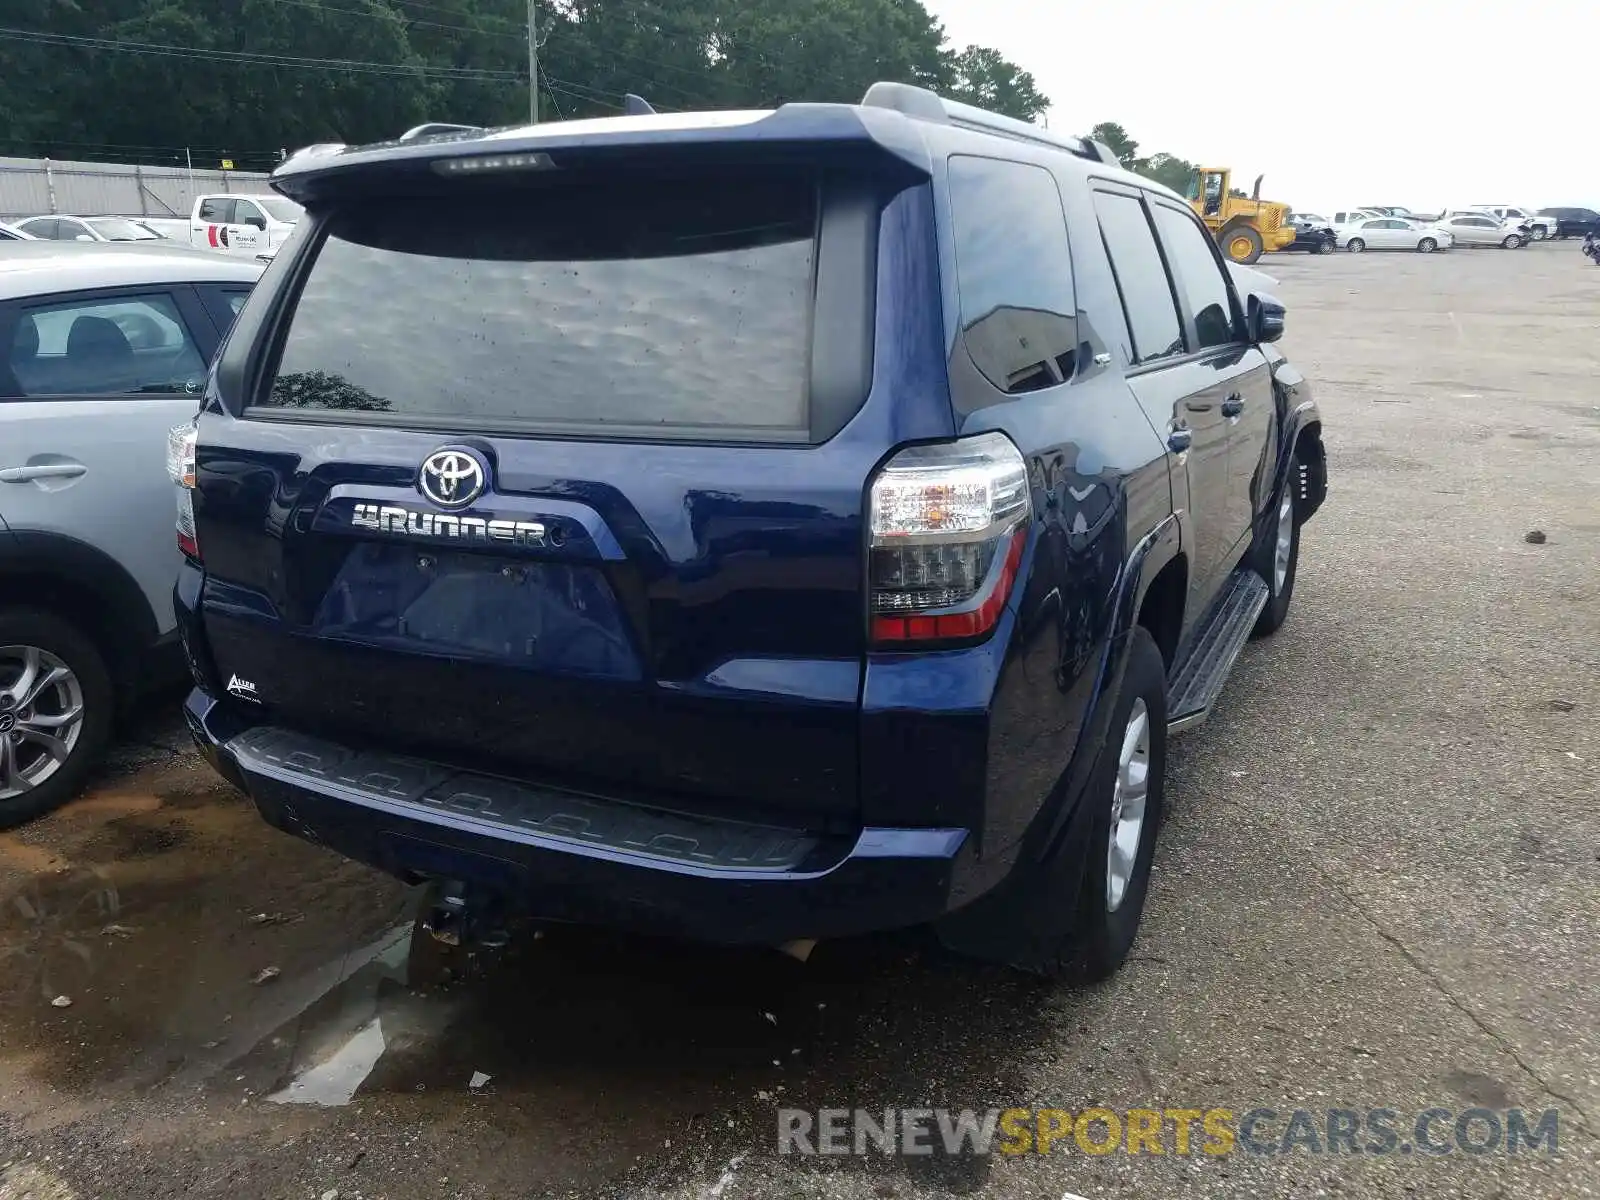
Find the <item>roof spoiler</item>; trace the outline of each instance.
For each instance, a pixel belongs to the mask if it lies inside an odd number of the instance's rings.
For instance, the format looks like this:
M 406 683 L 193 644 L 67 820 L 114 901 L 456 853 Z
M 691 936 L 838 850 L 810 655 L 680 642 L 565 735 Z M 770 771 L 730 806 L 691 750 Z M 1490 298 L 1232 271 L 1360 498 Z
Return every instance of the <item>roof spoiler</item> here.
M 870 86 L 861 102 L 863 106 L 892 109 L 914 119 L 975 129 L 1062 149 L 1078 157 L 1116 167 L 1122 166 L 1109 146 L 1089 138 L 1058 135 L 1038 126 L 960 102 L 947 99 L 927 88 L 898 82 L 880 81 Z

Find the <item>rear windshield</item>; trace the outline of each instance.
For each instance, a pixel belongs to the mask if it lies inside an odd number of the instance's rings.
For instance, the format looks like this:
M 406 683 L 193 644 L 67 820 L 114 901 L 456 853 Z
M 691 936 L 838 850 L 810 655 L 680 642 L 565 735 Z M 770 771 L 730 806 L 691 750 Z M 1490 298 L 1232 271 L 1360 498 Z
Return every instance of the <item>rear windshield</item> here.
M 333 215 L 298 300 L 264 405 L 281 408 L 359 410 L 440 423 L 455 421 L 576 433 L 737 436 L 788 435 L 808 429 L 807 395 L 817 187 L 807 176 L 763 174 L 732 179 L 566 184 L 530 189 L 367 201 Z
M 152 231 L 127 220 L 114 218 L 90 220 L 86 222 L 104 237 L 113 241 L 159 240 L 159 236 Z

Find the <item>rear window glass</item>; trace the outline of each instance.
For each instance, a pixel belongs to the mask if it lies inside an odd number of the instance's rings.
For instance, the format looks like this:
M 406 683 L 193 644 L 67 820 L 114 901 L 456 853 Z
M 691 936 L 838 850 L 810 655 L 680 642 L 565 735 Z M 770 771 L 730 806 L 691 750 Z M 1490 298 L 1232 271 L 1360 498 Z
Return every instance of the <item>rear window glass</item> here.
M 580 433 L 736 436 L 806 432 L 812 285 L 818 202 L 815 180 L 798 174 L 754 174 L 731 178 L 564 184 L 533 190 L 478 191 L 454 198 L 390 198 L 334 214 L 298 301 L 264 405 L 305 409 L 358 410 L 444 422 L 463 420 Z

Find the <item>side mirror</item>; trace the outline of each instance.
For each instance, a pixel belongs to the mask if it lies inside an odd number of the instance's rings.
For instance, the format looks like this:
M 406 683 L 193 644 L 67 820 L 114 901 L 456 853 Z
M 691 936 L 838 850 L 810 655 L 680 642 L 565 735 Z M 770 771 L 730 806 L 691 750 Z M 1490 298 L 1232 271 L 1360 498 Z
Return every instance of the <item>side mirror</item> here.
M 1247 301 L 1247 317 L 1249 340 L 1257 344 L 1274 342 L 1282 338 L 1285 327 L 1286 309 L 1277 299 L 1264 293 L 1251 293 Z
M 247 217 L 244 223 L 264 232 L 267 226 L 265 218 L 260 216 Z

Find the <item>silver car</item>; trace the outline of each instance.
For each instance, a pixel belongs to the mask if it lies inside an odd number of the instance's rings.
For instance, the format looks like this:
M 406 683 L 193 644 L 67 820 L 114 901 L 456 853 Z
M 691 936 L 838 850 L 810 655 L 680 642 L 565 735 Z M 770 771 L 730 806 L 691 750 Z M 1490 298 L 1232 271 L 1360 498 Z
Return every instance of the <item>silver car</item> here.
M 1453 212 L 1442 218 L 1440 224 L 1452 234 L 1458 244 L 1469 246 L 1497 246 L 1514 250 L 1524 245 L 1527 239 L 1515 223 L 1501 220 L 1484 213 Z
M 183 676 L 171 590 L 181 559 L 175 530 L 176 506 L 166 467 L 168 430 L 195 415 L 211 358 L 263 267 L 249 259 L 227 257 L 159 241 L 144 245 L 80 245 L 49 241 L 15 241 L 0 254 L 0 829 L 18 824 L 73 797 L 106 748 L 116 715 L 148 687 Z
M 132 242 L 161 240 L 162 235 L 137 220 L 119 217 L 87 217 L 43 215 L 29 218 L 17 223 L 17 228 L 41 240 L 89 242 Z

